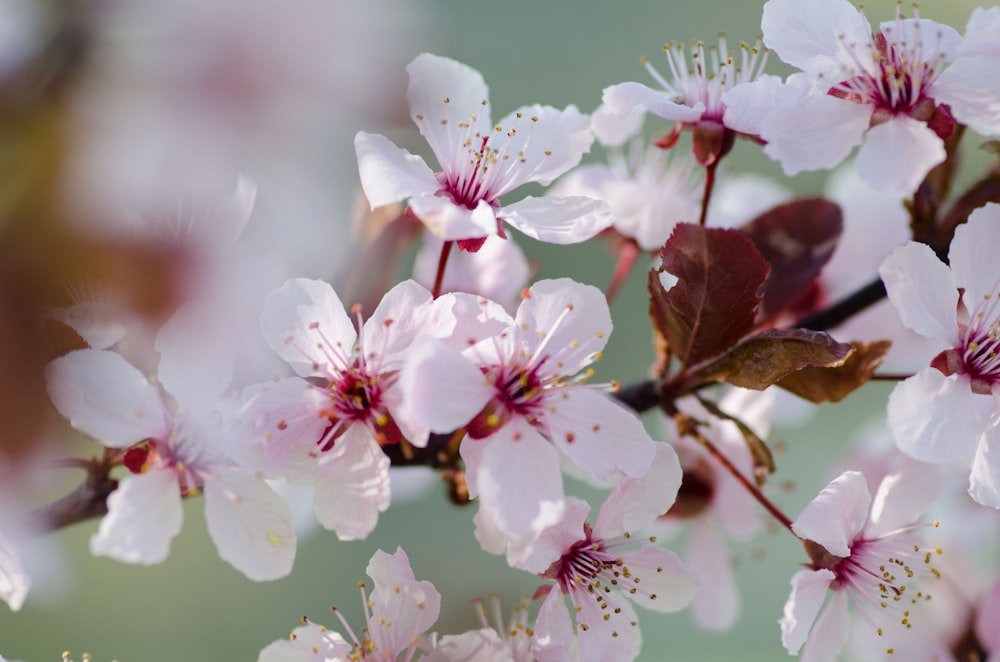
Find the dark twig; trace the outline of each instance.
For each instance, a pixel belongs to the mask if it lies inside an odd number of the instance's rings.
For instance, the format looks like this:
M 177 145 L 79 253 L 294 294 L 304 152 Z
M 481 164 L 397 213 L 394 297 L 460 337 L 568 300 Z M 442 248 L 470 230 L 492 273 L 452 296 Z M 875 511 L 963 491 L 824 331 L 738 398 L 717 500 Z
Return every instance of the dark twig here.
M 26 516 L 30 529 L 40 533 L 52 531 L 89 519 L 103 516 L 108 513 L 107 498 L 118 486 L 118 482 L 109 476 L 111 463 L 95 460 L 90 463 L 86 481 L 65 497 L 31 512 Z

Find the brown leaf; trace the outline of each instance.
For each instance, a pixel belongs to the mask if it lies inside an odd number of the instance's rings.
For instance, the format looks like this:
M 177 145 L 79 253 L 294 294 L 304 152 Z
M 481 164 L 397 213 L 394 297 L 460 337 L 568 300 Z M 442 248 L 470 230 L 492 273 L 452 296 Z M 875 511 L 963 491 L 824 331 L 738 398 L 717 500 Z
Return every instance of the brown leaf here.
M 795 329 L 786 330 L 772 329 L 764 331 L 745 340 L 722 355 L 700 367 L 688 377 L 702 382 L 711 381 L 723 381 L 733 385 L 756 390 L 762 390 L 791 374 L 809 367 L 832 367 L 842 365 L 855 349 L 850 344 L 838 342 L 824 332 Z
M 805 198 L 780 205 L 762 214 L 739 229 L 752 241 L 771 268 L 764 291 L 758 322 L 769 320 L 806 294 L 835 250 L 843 228 L 842 213 L 838 205 L 821 198 Z
M 651 299 L 650 314 L 656 328 L 666 339 L 671 352 L 685 366 L 696 364 L 722 352 L 752 330 L 769 266 L 749 240 L 736 230 L 708 229 L 692 224 L 679 224 L 661 250 L 662 267 L 651 271 L 649 281 Z M 674 276 L 678 281 L 666 290 L 660 281 L 664 273 Z
M 868 342 L 852 341 L 854 351 L 842 365 L 833 367 L 809 367 L 789 375 L 777 382 L 778 386 L 814 403 L 837 402 L 870 380 L 875 371 L 881 364 L 891 345 L 888 339 Z
M 763 485 L 767 476 L 773 473 L 776 469 L 772 452 L 763 439 L 758 435 L 743 421 L 719 408 L 715 403 L 696 395 L 697 399 L 710 413 L 719 418 L 733 423 L 738 428 L 746 443 L 753 459 L 755 481 L 759 485 Z

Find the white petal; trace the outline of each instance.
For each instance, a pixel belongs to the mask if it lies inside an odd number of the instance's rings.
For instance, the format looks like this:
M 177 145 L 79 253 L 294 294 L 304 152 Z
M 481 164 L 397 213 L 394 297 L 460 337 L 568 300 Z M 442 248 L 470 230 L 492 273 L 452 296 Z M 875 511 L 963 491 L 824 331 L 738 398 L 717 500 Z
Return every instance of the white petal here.
M 452 145 L 458 134 L 460 122 L 470 122 L 470 117 L 475 116 L 471 123 L 480 125 L 488 130 L 492 129 L 488 99 L 488 89 L 480 73 L 468 66 L 451 59 L 422 52 L 407 67 L 409 82 L 407 96 L 411 117 L 429 143 L 443 169 L 447 171 L 453 164 L 455 150 Z
M 590 198 L 576 197 L 565 198 L 547 197 L 537 198 L 529 196 L 518 202 L 505 206 L 498 211 L 498 216 L 524 234 L 537 240 L 549 243 L 562 244 L 578 243 L 591 238 L 612 225 L 613 219 L 610 210 L 604 202 Z
M 645 474 L 638 478 L 626 477 L 614 488 L 598 512 L 593 529 L 598 537 L 607 539 L 619 537 L 625 532 L 636 533 L 650 524 L 658 517 L 663 515 L 673 504 L 682 479 L 682 472 L 677 455 L 672 446 L 666 443 L 655 443 L 655 454 Z
M 840 557 L 849 557 L 850 547 L 856 535 L 861 532 L 868 517 L 870 505 L 872 500 L 863 475 L 856 471 L 848 471 L 831 481 L 803 510 L 793 523 L 793 531 L 802 538 L 813 541 L 821 545 L 830 553 Z
M 507 558 L 509 566 L 537 574 L 543 573 L 577 543 L 583 539 L 586 519 L 590 511 L 589 503 L 573 497 L 566 497 L 564 514 L 557 523 L 544 529 L 539 535 L 514 537 L 506 536 L 504 541 L 507 547 Z
M 472 253 L 453 249 L 449 254 L 442 284 L 442 292 L 466 292 L 507 304 L 515 300 L 530 278 L 530 269 L 525 255 L 513 239 L 504 239 L 498 236 L 489 236 L 479 251 Z M 430 232 L 426 232 L 414 264 L 414 278 L 426 287 L 433 287 L 443 242 Z
M 723 539 L 708 523 L 698 520 L 692 529 L 685 558 L 690 569 L 695 573 L 699 580 L 697 591 L 691 606 L 692 618 L 701 629 L 711 632 L 725 632 L 733 626 L 738 616 L 740 608 L 740 595 L 733 571 L 733 564 L 730 552 Z
M 782 61 L 814 74 L 826 73 L 844 79 L 860 72 L 858 60 L 867 60 L 864 65 L 871 67 L 871 55 L 874 51 L 871 27 L 864 15 L 846 0 L 770 0 L 764 6 L 761 24 L 764 44 L 776 53 Z
M 700 102 L 692 107 L 677 103 L 666 92 L 654 90 L 640 83 L 634 82 L 627 82 L 605 88 L 602 95 L 602 102 L 620 117 L 625 117 L 639 107 L 643 107 L 653 114 L 665 119 L 680 122 L 697 122 L 705 111 L 704 105 Z
M 402 548 L 398 548 L 392 556 L 378 549 L 367 566 L 367 573 L 374 581 L 374 589 L 370 596 L 372 615 L 367 634 L 376 645 L 379 652 L 388 659 L 394 659 L 437 621 L 440 611 L 440 595 L 431 582 L 415 580 L 408 558 Z
M 312 623 L 294 629 L 292 637 L 276 641 L 260 652 L 257 662 L 336 662 L 348 659 L 353 647 L 339 634 L 318 625 Z
M 344 357 L 350 357 L 357 336 L 354 325 L 346 313 L 343 305 L 331 286 L 323 281 L 299 278 L 290 280 L 267 296 L 264 302 L 261 318 L 262 334 L 271 348 L 301 376 L 329 376 L 335 369 L 344 367 Z
M 751 135 L 760 135 L 762 122 L 768 111 L 773 108 L 775 95 L 780 94 L 782 82 L 779 76 L 763 75 L 753 81 L 736 85 L 722 95 L 720 99 L 725 107 L 723 125 L 733 130 Z
M 643 476 L 653 460 L 657 447 L 636 415 L 602 394 L 585 386 L 566 386 L 547 394 L 545 420 L 555 445 L 570 459 L 600 482 L 608 482 L 619 470 L 631 477 Z M 664 492 L 660 498 L 667 496 Z
M 380 371 L 394 369 L 409 347 L 419 335 L 424 334 L 425 319 L 433 301 L 431 293 L 425 288 L 414 280 L 406 280 L 392 287 L 383 297 L 364 325 L 362 333 L 366 360 L 371 360 L 372 355 L 376 355 Z
M 402 404 L 400 412 L 403 417 L 418 421 L 438 433 L 447 433 L 465 426 L 475 415 L 479 413 L 495 393 L 495 388 L 486 381 L 481 370 L 462 354 L 440 342 L 428 338 L 414 345 L 408 353 L 406 362 L 399 373 L 397 385 L 401 392 Z
M 880 190 L 901 195 L 912 194 L 933 167 L 945 160 L 946 154 L 943 142 L 926 124 L 905 115 L 898 115 L 894 119 L 870 128 L 857 156 L 856 162 L 859 174 L 866 183 Z
M 956 287 L 964 289 L 963 300 L 971 314 L 984 303 L 987 296 L 997 297 L 1000 286 L 1000 266 L 994 255 L 990 254 L 990 242 L 1000 242 L 1000 205 L 992 203 L 974 211 L 969 217 L 968 222 L 957 227 L 949 251 L 949 260 Z
M 424 662 L 513 662 L 512 654 L 510 645 L 500 639 L 496 631 L 491 628 L 484 628 L 457 635 L 446 635 L 440 640 L 431 653 L 420 659 Z
M 147 438 L 165 439 L 168 431 L 164 408 L 159 392 L 142 373 L 117 354 L 106 351 L 85 349 L 71 352 L 51 362 L 45 371 L 49 396 L 56 408 L 76 429 L 97 439 L 104 445 L 117 448 L 126 447 Z
M 992 652 L 992 656 L 987 662 L 995 662 L 995 659 L 1000 652 L 1000 618 L 1000 579 L 994 581 L 992 585 L 981 599 L 975 619 L 975 633 L 980 642 L 987 650 Z
M 571 651 L 575 637 L 569 611 L 566 606 L 564 596 L 557 587 L 552 587 L 539 609 L 535 625 L 535 642 L 532 648 L 532 652 L 539 662 L 564 662 L 570 659 Z
M 886 287 L 888 297 L 896 309 L 904 325 L 919 334 L 939 340 L 944 347 L 957 347 L 960 341 L 957 328 L 956 317 L 958 294 L 951 270 L 941 262 L 928 246 L 922 243 L 910 242 L 892 251 L 879 268 L 879 273 Z
M 955 62 L 940 75 L 933 85 L 933 96 L 937 102 L 948 104 L 955 119 L 969 126 L 982 135 L 993 136 L 1000 134 L 1000 95 L 997 91 L 1000 87 L 1000 69 L 997 55 L 970 55 L 957 58 Z
M 466 439 L 462 445 L 463 460 L 466 458 L 465 446 L 479 444 L 484 446 L 479 464 L 474 474 L 481 507 L 489 510 L 499 529 L 506 534 L 518 535 L 537 532 L 560 521 L 564 511 L 564 493 L 557 451 L 530 426 L 515 419 L 485 440 Z
M 821 615 L 816 620 L 809 637 L 804 646 L 800 660 L 807 662 L 836 662 L 847 640 L 849 622 L 848 603 L 848 597 L 845 591 L 835 591 L 828 605 Z
M 784 607 L 783 615 L 780 621 L 782 644 L 790 654 L 795 655 L 806 641 L 813 624 L 826 596 L 827 590 L 835 576 L 829 569 L 803 570 L 796 573 L 791 580 L 792 590 Z
M 127 317 L 117 305 L 101 301 L 84 301 L 68 307 L 51 311 L 51 317 L 62 322 L 77 332 L 92 349 L 109 349 L 123 338 L 127 331 L 126 323 Z
M 20 610 L 31 586 L 31 578 L 26 572 L 18 552 L 12 541 L 0 532 L 0 600 L 6 602 L 10 609 L 15 612 Z
M 179 309 L 164 325 L 156 336 L 154 348 L 160 355 L 157 377 L 162 385 L 177 401 L 182 411 L 188 414 L 207 411 L 229 384 L 233 373 L 233 354 L 232 339 L 213 309 L 206 304 L 188 303 Z
M 578 625 L 577 637 L 579 644 L 579 662 L 606 662 L 610 660 L 626 662 L 636 659 L 641 649 L 642 643 L 641 631 L 638 626 L 638 618 L 631 603 L 615 591 L 603 595 L 604 600 L 598 603 L 594 600 L 594 596 L 581 589 L 575 592 L 574 599 L 575 606 L 581 609 L 575 614 Z
M 844 160 L 855 146 L 861 143 L 871 118 L 872 107 L 851 102 L 802 88 L 802 83 L 796 84 L 794 75 L 785 84 L 781 98 L 776 99 L 776 107 L 762 119 L 760 135 L 769 143 L 763 148 L 766 155 L 779 161 L 786 175 L 793 175 L 800 172 L 833 168 Z
M 537 281 L 528 291 L 515 316 L 515 322 L 521 329 L 532 360 L 538 361 L 545 357 L 545 371 L 562 376 L 572 376 L 593 362 L 605 347 L 612 330 L 612 321 L 605 295 L 595 287 L 579 283 L 567 278 Z
M 594 138 L 589 126 L 589 118 L 572 105 L 561 110 L 548 106 L 533 105 L 518 109 L 497 122 L 500 131 L 492 132 L 487 148 L 499 149 L 503 154 L 516 158 L 508 167 L 509 176 L 503 180 L 503 185 L 493 193 L 498 197 L 528 182 L 537 182 L 546 186 L 578 164 L 584 154 L 588 152 Z
M 645 107 L 639 105 L 634 107 L 622 116 L 603 103 L 591 114 L 591 128 L 596 138 L 606 147 L 620 146 L 638 133 L 643 123 L 645 116 Z
M 232 455 L 257 468 L 254 458 L 272 468 L 282 467 L 295 450 L 304 447 L 314 451 L 317 442 L 329 424 L 329 420 L 319 415 L 320 411 L 329 406 L 329 398 L 319 389 L 302 379 L 294 377 L 247 387 L 241 394 L 243 405 L 233 421 Z M 263 458 L 256 453 L 263 449 Z
M 205 478 L 204 493 L 208 531 L 221 557 L 253 581 L 266 581 L 283 577 L 291 571 L 296 551 L 296 535 L 292 525 L 292 514 L 289 505 L 262 480 L 236 469 L 219 468 Z
M 421 220 L 430 232 L 444 240 L 457 240 L 483 237 L 498 233 L 495 211 L 485 200 L 479 200 L 475 209 L 471 210 L 465 206 L 456 204 L 448 196 L 422 195 L 410 199 L 409 206 L 414 215 Z
M 870 520 L 864 531 L 865 538 L 875 538 L 889 532 L 915 523 L 931 503 L 937 498 L 943 483 L 942 473 L 937 466 L 924 463 L 902 456 L 895 470 L 883 478 L 873 499 Z
M 689 605 L 694 597 L 698 587 L 697 579 L 681 561 L 673 551 L 647 543 L 638 550 L 622 552 L 621 556 L 635 583 L 636 592 L 632 594 L 626 578 L 622 593 L 644 608 L 661 613 L 673 613 Z
M 927 368 L 896 386 L 890 395 L 887 410 L 888 423 L 899 449 L 910 456 L 922 461 L 936 463 L 971 462 L 980 435 L 985 426 L 982 414 L 976 404 L 967 378 L 961 375 L 946 377 L 934 368 Z
M 315 510 L 317 518 L 324 527 L 335 532 L 340 540 L 364 539 L 375 527 L 379 514 L 388 508 L 390 500 L 388 468 L 389 460 L 364 426 L 355 423 L 337 440 L 333 449 L 321 457 L 315 495 Z
M 975 501 L 981 504 L 995 508 L 1000 508 L 1000 422 L 995 421 L 983 435 L 977 447 L 970 474 L 969 483 L 969 493 Z
M 176 475 L 170 470 L 155 470 L 145 474 L 130 476 L 121 481 L 120 485 L 108 498 L 108 513 L 101 521 L 98 531 L 90 540 L 90 550 L 96 556 L 106 556 L 121 562 L 149 565 L 163 562 L 167 558 L 171 541 L 180 531 L 182 524 L 180 488 Z
M 383 136 L 359 131 L 354 140 L 361 184 L 370 205 L 374 209 L 420 195 L 431 195 L 441 188 L 433 172 L 420 157 L 398 147 Z

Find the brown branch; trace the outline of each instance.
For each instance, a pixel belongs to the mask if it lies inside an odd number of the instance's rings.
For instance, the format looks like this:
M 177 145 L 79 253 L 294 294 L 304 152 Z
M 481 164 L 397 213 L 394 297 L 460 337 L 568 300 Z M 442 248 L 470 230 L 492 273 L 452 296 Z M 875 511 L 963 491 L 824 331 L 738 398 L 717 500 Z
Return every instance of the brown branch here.
M 95 459 L 89 463 L 87 479 L 73 491 L 59 500 L 30 512 L 26 516 L 30 529 L 40 533 L 50 532 L 84 520 L 101 517 L 108 512 L 107 498 L 118 486 L 118 482 L 109 476 L 111 463 Z

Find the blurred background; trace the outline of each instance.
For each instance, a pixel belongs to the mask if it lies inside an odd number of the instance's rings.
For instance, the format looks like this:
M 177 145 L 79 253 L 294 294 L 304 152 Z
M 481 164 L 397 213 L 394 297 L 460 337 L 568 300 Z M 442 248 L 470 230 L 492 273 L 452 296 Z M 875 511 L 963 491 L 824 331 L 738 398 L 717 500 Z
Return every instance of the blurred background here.
M 605 86 L 629 80 L 651 82 L 638 61 L 647 54 L 655 65 L 666 41 L 714 40 L 723 31 L 735 42 L 757 38 L 762 3 L 739 0 L 593 2 L 580 0 L 457 2 L 442 0 L 37 0 L 0 0 L 0 362 L 0 436 L 6 471 L 0 489 L 0 517 L 64 494 L 82 477 L 72 470 L 41 470 L 35 455 L 88 457 L 95 447 L 69 437 L 45 403 L 39 368 L 81 339 L 39 322 L 38 310 L 94 301 L 141 311 L 134 327 L 155 329 L 175 302 L 193 289 L 210 287 L 251 311 L 267 291 L 291 275 L 343 280 L 374 219 L 357 215 L 357 173 L 352 141 L 357 130 L 381 132 L 414 152 L 429 152 L 407 117 L 405 65 L 422 50 L 453 57 L 483 72 L 498 116 L 530 102 L 594 110 Z M 336 604 L 358 630 L 362 621 L 357 585 L 374 550 L 405 548 L 417 578 L 431 580 L 442 594 L 442 615 L 435 629 L 444 635 L 478 627 L 472 598 L 498 593 L 507 611 L 539 585 L 536 579 L 481 551 L 472 534 L 473 507 L 450 506 L 441 485 L 432 483 L 406 502 L 397 494 L 370 539 L 345 544 L 323 530 L 301 541 L 294 572 L 276 583 L 253 584 L 220 559 L 206 533 L 199 499 L 185 503 L 185 524 L 166 563 L 146 569 L 91 557 L 86 547 L 98 521 L 85 522 L 35 541 L 38 585 L 18 614 L 0 606 L 0 653 L 12 660 L 57 661 L 62 651 L 89 652 L 95 661 L 154 662 L 161 660 L 254 660 L 263 646 L 290 633 L 303 615 L 335 627 L 329 606 Z M 788 533 L 772 529 L 735 551 L 744 609 L 735 629 L 721 636 L 699 633 L 686 612 L 670 616 L 640 612 L 646 660 L 772 660 L 784 657 L 777 626 L 792 575 L 806 556 Z M 872 386 L 804 422 L 785 424 L 772 435 L 779 461 L 769 494 L 793 518 L 827 480 L 834 460 L 850 452 L 856 429 L 883 410 L 887 386 Z M 645 376 L 654 357 L 645 296 L 645 269 L 639 265 L 611 310 L 616 325 L 598 377 L 629 383 Z M 615 263 L 602 241 L 579 247 L 544 246 L 520 241 L 540 278 L 565 276 L 604 287 Z M 189 241 L 241 174 L 257 183 L 255 205 L 244 230 L 238 218 L 223 238 Z M 964 29 L 973 0 L 924 0 L 920 14 Z M 777 176 L 781 172 L 751 145 L 740 143 L 726 164 L 731 171 Z M 825 176 L 812 174 L 784 182 L 799 192 L 821 192 Z M 872 21 L 891 19 L 895 5 L 887 0 L 865 9 Z M 568 489 L 599 503 L 602 494 L 572 483 Z M 656 132 L 670 128 L 650 118 L 646 129 Z M 786 73 L 774 57 L 767 70 Z M 268 369 L 246 365 L 247 376 Z

